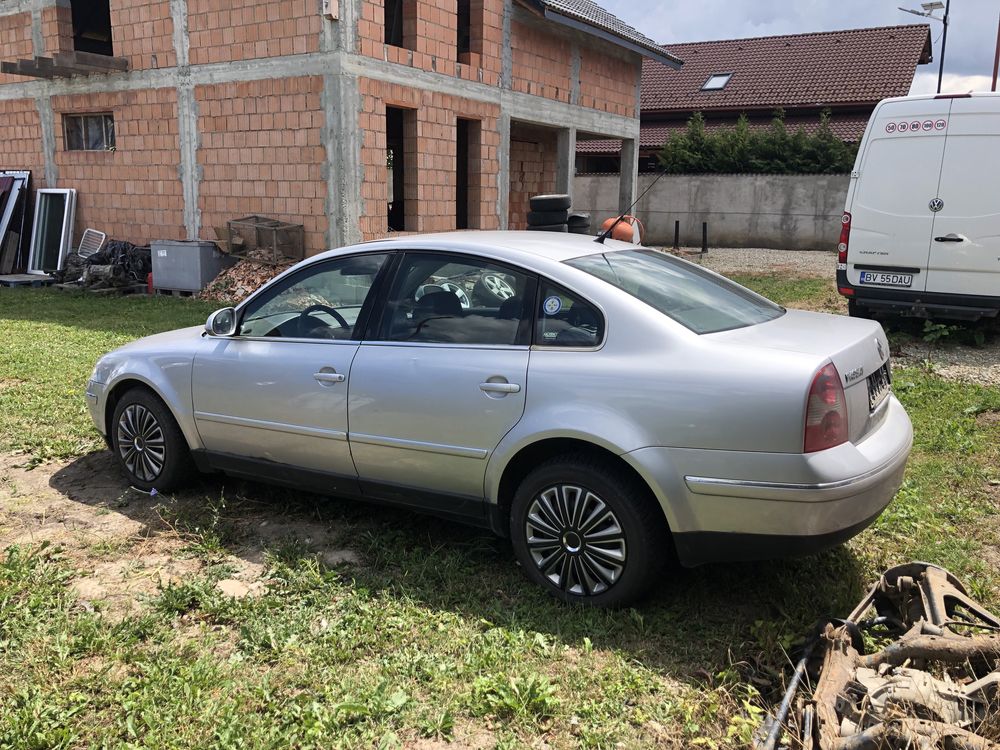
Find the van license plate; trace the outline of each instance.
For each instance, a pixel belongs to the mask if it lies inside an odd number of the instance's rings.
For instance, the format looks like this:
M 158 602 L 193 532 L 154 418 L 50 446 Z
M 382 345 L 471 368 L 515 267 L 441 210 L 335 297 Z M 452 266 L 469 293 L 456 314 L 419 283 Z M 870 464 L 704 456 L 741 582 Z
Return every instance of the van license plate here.
M 903 274 L 884 272 L 861 271 L 860 274 L 860 283 L 867 285 L 899 287 L 911 287 L 913 276 L 912 274 Z

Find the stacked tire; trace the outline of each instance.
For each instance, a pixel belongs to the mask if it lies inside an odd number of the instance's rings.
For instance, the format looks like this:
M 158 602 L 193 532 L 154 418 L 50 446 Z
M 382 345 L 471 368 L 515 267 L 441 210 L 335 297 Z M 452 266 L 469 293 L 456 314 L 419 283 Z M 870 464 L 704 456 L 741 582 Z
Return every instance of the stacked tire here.
M 528 231 L 567 232 L 590 234 L 590 215 L 583 213 L 571 213 L 571 206 L 572 202 L 570 196 L 565 194 L 536 195 L 530 199 L 530 210 L 527 217 Z

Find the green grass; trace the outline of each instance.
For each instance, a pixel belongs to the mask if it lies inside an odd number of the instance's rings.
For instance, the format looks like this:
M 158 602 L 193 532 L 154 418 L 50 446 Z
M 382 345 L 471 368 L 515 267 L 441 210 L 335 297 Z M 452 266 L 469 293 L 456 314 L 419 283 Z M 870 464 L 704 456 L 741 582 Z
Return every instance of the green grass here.
M 947 565 L 989 606 L 1000 605 L 1000 578 L 982 553 L 997 541 L 1000 424 L 981 415 L 1000 408 L 1000 390 L 952 383 L 918 368 L 897 370 L 895 387 L 915 424 L 916 441 L 904 487 L 883 518 L 848 545 L 809 559 L 673 571 L 643 607 L 615 613 L 560 606 L 524 580 L 505 542 L 479 532 L 416 515 L 248 484 L 212 480 L 184 497 L 130 501 L 115 511 L 152 515 L 153 506 L 184 541 L 182 553 L 203 560 L 200 572 L 162 586 L 135 612 L 120 618 L 96 603 L 80 602 L 69 587 L 82 562 L 54 547 L 11 547 L 0 558 L 0 748 L 393 747 L 450 739 L 456 746 L 521 747 L 547 742 L 551 747 L 745 747 L 762 705 L 776 699 L 787 650 L 822 615 L 846 615 L 876 574 L 890 564 L 918 558 Z M 101 352 L 146 332 L 201 322 L 210 306 L 177 299 L 100 299 L 0 291 L 0 418 L 4 451 L 23 450 L 35 458 L 72 457 L 100 447 L 82 404 L 81 389 L 94 360 Z M 302 523 L 331 530 L 336 544 L 359 552 L 363 565 L 328 568 L 317 562 L 314 545 L 304 538 L 285 538 L 265 545 L 262 594 L 237 601 L 222 596 L 215 583 L 231 574 L 227 556 L 244 556 L 261 521 Z M 124 544 L 89 544 L 88 562 L 130 554 Z M 788 296 L 804 293 L 797 282 L 788 282 Z
M 201 324 L 218 304 L 170 297 L 133 296 L 116 299 L 50 290 L 1 288 L 0 293 L 0 451 L 26 451 L 39 460 L 79 455 L 100 447 L 101 442 L 92 427 L 82 395 L 94 363 L 102 354 L 141 336 L 180 327 Z

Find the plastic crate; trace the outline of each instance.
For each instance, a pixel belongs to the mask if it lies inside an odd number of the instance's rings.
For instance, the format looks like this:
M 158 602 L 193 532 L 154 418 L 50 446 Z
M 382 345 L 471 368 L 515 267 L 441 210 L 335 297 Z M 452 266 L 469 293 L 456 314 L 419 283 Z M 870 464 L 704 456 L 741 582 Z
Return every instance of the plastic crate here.
M 237 257 L 248 258 L 264 263 L 281 264 L 291 261 L 298 261 L 304 259 L 304 225 L 288 223 L 264 216 L 249 216 L 227 222 L 230 254 Z

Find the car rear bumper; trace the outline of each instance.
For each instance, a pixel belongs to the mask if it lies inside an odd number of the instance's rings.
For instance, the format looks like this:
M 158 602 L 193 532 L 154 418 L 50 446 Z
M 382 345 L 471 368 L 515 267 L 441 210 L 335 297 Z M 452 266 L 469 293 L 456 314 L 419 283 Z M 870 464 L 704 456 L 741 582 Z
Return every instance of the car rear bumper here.
M 938 317 L 973 321 L 985 318 L 996 318 L 1000 313 L 1000 296 L 963 295 L 877 287 L 855 286 L 849 283 L 845 272 L 839 271 L 837 275 L 838 289 L 853 290 L 853 294 L 844 295 L 849 299 L 854 300 L 855 304 L 875 312 L 893 313 L 917 317 Z
M 815 553 L 851 538 L 876 520 L 900 487 L 912 443 L 912 425 L 901 404 L 891 395 L 883 407 L 888 411 L 879 426 L 856 445 L 849 443 L 814 454 L 784 454 L 660 448 L 645 448 L 625 456 L 656 490 L 669 522 L 680 562 L 688 567 L 710 562 L 779 558 Z

